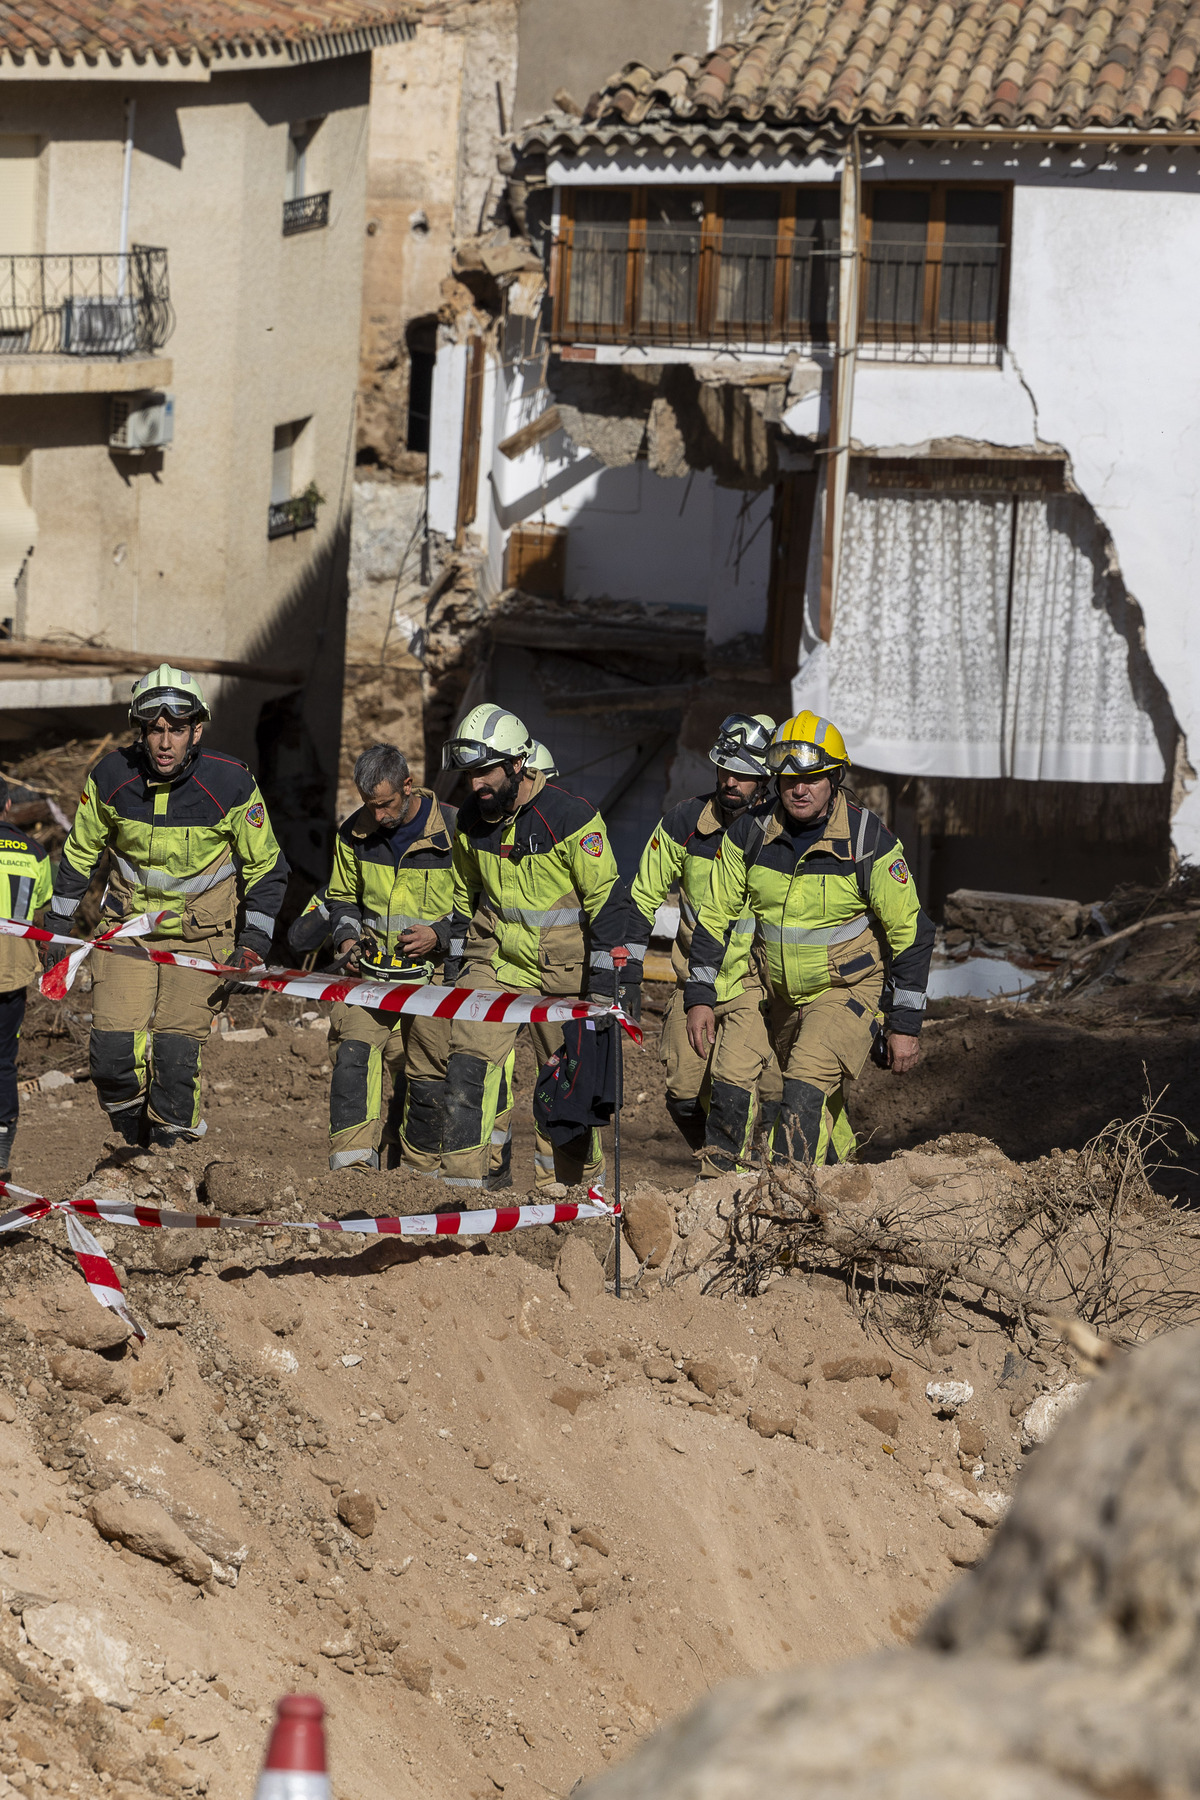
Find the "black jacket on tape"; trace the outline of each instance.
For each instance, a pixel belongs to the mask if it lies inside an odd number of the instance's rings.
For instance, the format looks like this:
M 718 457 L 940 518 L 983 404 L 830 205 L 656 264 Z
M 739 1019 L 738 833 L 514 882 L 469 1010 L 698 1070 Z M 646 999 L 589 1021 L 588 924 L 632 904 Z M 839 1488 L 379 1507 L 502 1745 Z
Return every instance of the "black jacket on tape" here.
M 534 1096 L 534 1116 L 540 1130 L 554 1146 L 562 1146 L 591 1129 L 610 1122 L 616 1105 L 616 1059 L 619 1051 L 620 1030 L 614 1028 L 596 1029 L 593 1020 L 573 1019 L 563 1025 L 563 1047 L 540 1069 Z

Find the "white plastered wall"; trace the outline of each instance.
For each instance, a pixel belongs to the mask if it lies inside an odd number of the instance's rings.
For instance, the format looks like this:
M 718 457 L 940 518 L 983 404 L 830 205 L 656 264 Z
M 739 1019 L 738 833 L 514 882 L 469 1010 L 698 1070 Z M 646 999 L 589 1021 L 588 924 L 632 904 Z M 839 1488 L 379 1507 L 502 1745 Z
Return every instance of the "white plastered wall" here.
M 1200 149 L 1057 149 L 1038 144 L 977 149 L 961 143 L 951 148 L 890 148 L 864 156 L 864 180 L 1001 180 L 1013 182 L 1008 348 L 999 367 L 958 368 L 859 361 L 852 436 L 860 448 L 920 454 L 937 438 L 1010 448 L 1059 447 L 1069 456 L 1072 477 L 1111 535 L 1124 582 L 1144 614 L 1147 653 L 1165 687 L 1194 762 L 1200 742 L 1200 629 L 1193 597 L 1200 582 L 1200 540 L 1196 525 L 1200 454 L 1195 398 L 1200 370 L 1200 341 L 1195 326 L 1194 271 L 1200 264 Z M 548 177 L 559 184 L 679 183 L 680 171 L 673 159 L 617 157 L 594 163 L 567 157 L 551 163 Z M 689 181 L 836 181 L 840 165 L 824 158 L 804 165 L 764 157 L 748 165 L 730 159 L 698 160 L 686 170 Z M 1184 795 L 1173 824 L 1175 847 L 1185 858 L 1200 859 L 1200 785 Z M 784 420 L 800 436 L 823 428 L 821 396 L 815 392 Z

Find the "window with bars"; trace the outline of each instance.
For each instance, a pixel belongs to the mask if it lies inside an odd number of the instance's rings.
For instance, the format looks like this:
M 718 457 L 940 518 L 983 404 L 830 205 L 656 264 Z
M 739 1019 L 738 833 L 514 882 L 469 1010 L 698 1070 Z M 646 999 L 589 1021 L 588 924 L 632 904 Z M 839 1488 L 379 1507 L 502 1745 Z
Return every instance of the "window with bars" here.
M 554 245 L 555 335 L 562 342 L 829 344 L 836 338 L 839 288 L 839 191 L 836 186 L 730 187 L 576 189 L 565 192 L 560 231 Z M 889 185 L 867 188 L 860 234 L 861 251 L 859 336 L 866 345 L 936 352 L 994 348 L 1002 341 L 1007 267 L 1008 190 L 992 184 Z

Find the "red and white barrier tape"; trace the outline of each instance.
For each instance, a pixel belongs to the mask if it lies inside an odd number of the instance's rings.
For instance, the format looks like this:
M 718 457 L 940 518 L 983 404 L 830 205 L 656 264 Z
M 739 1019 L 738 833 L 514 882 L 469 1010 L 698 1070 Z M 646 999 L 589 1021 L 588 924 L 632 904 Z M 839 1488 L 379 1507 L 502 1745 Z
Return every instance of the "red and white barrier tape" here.
M 261 977 L 182 952 L 141 944 L 137 949 L 155 964 L 181 967 L 211 974 L 244 987 L 325 1002 L 341 1002 L 394 1014 L 459 1020 L 472 1023 L 562 1023 L 575 1018 L 615 1017 L 634 1042 L 641 1044 L 643 1033 L 622 1009 L 589 1002 L 497 990 L 440 987 L 429 984 L 411 986 L 355 980 L 331 981 L 299 970 L 263 970 Z M 71 953 L 41 976 L 39 987 L 48 998 L 63 1000 L 81 964 L 93 948 L 113 949 L 118 939 L 145 937 L 166 914 L 144 914 L 86 943 L 12 921 L 0 920 L 0 933 L 71 947 Z
M 118 1314 L 142 1340 L 146 1335 L 128 1309 L 118 1278 L 101 1245 L 83 1223 L 83 1219 L 149 1229 L 215 1229 L 325 1231 L 408 1238 L 492 1235 L 529 1227 L 620 1216 L 620 1202 L 610 1205 L 598 1189 L 589 1188 L 587 1203 L 546 1204 L 462 1212 L 446 1212 L 398 1217 L 312 1221 L 274 1221 L 255 1218 L 194 1215 L 122 1201 L 88 1199 L 53 1201 L 0 1180 L 0 1196 L 23 1196 L 25 1203 L 0 1216 L 0 1234 L 16 1230 L 56 1213 L 64 1215 L 69 1239 L 91 1293 L 98 1302 Z

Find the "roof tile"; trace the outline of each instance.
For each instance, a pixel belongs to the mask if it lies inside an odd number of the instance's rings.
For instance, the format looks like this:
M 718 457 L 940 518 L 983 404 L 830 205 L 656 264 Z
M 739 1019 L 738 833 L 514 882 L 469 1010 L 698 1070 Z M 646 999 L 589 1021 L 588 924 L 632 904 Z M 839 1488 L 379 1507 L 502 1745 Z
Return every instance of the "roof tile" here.
M 397 4 L 395 0 L 314 0 L 303 5 L 287 0 L 119 0 L 0 0 L 0 49 L 18 58 L 31 53 L 42 59 L 56 50 L 67 57 L 118 58 L 128 51 L 138 60 L 169 53 L 209 55 L 217 47 L 279 45 L 391 24 L 418 16 L 417 4 Z
M 1143 130 L 1200 128 L 1200 0 L 759 0 L 741 37 L 704 57 L 678 57 L 664 74 L 633 63 L 608 83 L 587 110 L 595 129 L 623 117 L 659 141 L 664 130 L 685 120 L 818 127 L 823 123 L 1066 128 L 1117 125 Z M 62 10 L 113 17 L 101 0 L 58 0 Z M 32 12 L 38 0 L 0 0 L 0 15 Z M 192 12 L 233 11 L 237 0 L 199 0 Z M 131 0 L 134 13 L 152 10 L 148 0 Z M 266 13 L 282 11 L 284 0 L 273 0 Z M 163 1 L 163 14 L 181 10 Z M 546 137 L 536 126 L 528 136 Z

